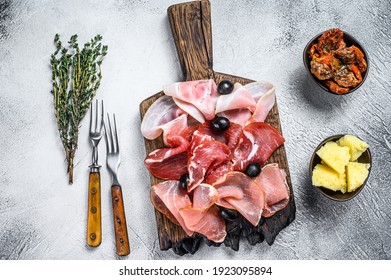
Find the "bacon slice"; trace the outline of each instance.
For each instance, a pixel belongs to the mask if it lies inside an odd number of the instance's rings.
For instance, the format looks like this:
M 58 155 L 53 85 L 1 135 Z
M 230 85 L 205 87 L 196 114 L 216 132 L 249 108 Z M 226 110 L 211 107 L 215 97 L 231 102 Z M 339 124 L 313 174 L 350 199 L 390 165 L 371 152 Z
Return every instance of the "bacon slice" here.
M 285 142 L 285 140 L 279 131 L 270 125 L 262 122 L 255 122 L 257 123 L 252 123 L 244 127 L 238 144 L 234 152 L 233 156 L 234 170 L 244 171 L 249 163 L 255 162 L 262 166 L 264 165 L 275 150 Z
M 265 205 L 265 198 L 264 193 L 257 183 L 245 174 L 241 172 L 235 172 L 235 171 L 227 174 L 223 180 L 216 183 L 213 186 L 217 189 L 219 196 L 218 200 L 216 204 L 223 206 L 227 208 L 235 209 L 254 226 L 257 226 L 262 215 L 262 212 Z
M 215 114 L 230 110 L 245 108 L 249 109 L 250 111 L 254 111 L 256 102 L 251 94 L 245 87 L 238 83 L 235 83 L 233 92 L 229 94 L 225 95 L 220 95 L 217 100 Z
M 187 128 L 186 116 L 187 114 L 175 104 L 172 98 L 168 96 L 162 96 L 153 103 L 149 108 L 145 115 L 141 124 L 141 131 L 143 136 L 148 139 L 152 140 L 157 138 L 164 132 L 164 139 L 165 141 L 170 131 L 174 131 L 176 135 L 178 135 Z
M 170 180 L 176 180 L 180 178 L 184 173 L 187 173 L 187 166 L 188 156 L 187 151 L 190 145 L 190 144 L 184 137 L 180 136 L 173 136 L 168 138 L 168 142 L 171 147 L 167 148 L 158 149 L 150 153 L 146 158 L 144 162 L 147 168 L 153 176 L 161 179 Z
M 174 217 L 175 219 L 173 222 L 180 225 L 186 233 L 190 236 L 193 234 L 193 231 L 187 228 L 183 218 L 180 213 L 180 209 L 192 206 L 192 204 L 187 192 L 179 187 L 179 181 L 175 180 L 169 180 L 160 183 L 151 187 L 150 194 L 151 201 L 154 205 L 157 210 L 168 217 L 171 221 Z
M 188 105 L 193 105 L 198 111 L 202 113 L 206 120 L 210 120 L 214 118 L 215 114 L 215 107 L 218 96 L 216 84 L 211 78 L 210 80 L 202 80 L 174 83 L 163 87 L 163 90 L 166 95 L 171 96 L 175 98 L 175 100 L 182 100 L 181 105 L 184 109 L 192 107 Z M 196 119 L 200 118 L 199 114 L 194 113 L 194 110 L 187 112 Z
M 190 192 L 201 183 L 202 183 L 207 173 L 208 169 L 213 169 L 222 163 L 228 161 L 232 159 L 232 155 L 230 150 L 228 146 L 221 142 L 214 140 L 211 136 L 207 135 L 202 135 L 198 130 L 194 132 L 190 148 L 190 153 L 187 167 L 189 175 L 188 192 Z
M 262 215 L 265 217 L 270 217 L 276 212 L 280 210 L 285 208 L 289 202 L 290 191 L 286 181 L 286 174 L 284 170 L 279 168 L 278 164 L 274 163 L 266 165 L 262 168 L 262 172 L 255 179 L 255 180 L 263 191 L 264 191 L 266 199 L 266 205 L 264 211 Z

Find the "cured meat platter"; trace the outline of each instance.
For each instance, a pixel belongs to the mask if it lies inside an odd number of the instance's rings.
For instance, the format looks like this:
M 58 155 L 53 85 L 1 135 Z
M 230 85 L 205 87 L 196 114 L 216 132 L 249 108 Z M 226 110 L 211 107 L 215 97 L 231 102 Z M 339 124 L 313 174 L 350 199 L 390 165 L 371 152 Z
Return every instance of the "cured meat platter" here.
M 211 10 L 209 1 L 202 0 L 174 5 L 168 8 L 168 16 L 172 31 L 185 81 L 212 79 L 217 83 L 223 80 L 230 80 L 244 85 L 254 81 L 245 78 L 213 71 L 212 35 L 211 28 Z M 269 158 L 268 163 L 277 163 L 286 173 L 286 181 L 289 188 L 289 201 L 286 207 L 268 218 L 262 217 L 258 225 L 254 226 L 239 215 L 237 220 L 226 223 L 227 235 L 223 243 L 234 250 L 238 250 L 240 241 L 245 238 L 252 245 L 265 241 L 271 246 L 280 231 L 291 223 L 295 218 L 296 210 L 285 147 L 281 145 Z M 176 254 L 181 255 L 189 253 L 194 254 L 202 242 L 210 246 L 218 246 L 222 243 L 216 243 L 207 239 L 199 234 L 188 236 L 181 227 L 173 223 L 164 215 L 156 210 L 156 221 L 160 246 L 160 250 L 167 250 L 171 248 Z M 265 122 L 271 125 L 281 132 L 281 126 L 277 102 L 268 114 Z M 163 136 L 153 140 L 145 139 L 146 154 L 164 147 Z M 150 106 L 165 93 L 160 92 L 143 101 L 140 105 L 140 113 L 142 119 Z M 151 175 L 151 185 L 157 185 L 161 180 Z

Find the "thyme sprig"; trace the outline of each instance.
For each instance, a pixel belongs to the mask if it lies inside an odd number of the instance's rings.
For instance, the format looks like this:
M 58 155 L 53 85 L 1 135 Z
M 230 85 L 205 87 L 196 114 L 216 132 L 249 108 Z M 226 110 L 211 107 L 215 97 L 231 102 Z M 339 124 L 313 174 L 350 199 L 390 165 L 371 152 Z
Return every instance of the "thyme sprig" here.
M 55 52 L 51 55 L 52 83 L 53 87 L 52 92 L 54 100 L 55 115 L 61 140 L 64 148 L 68 165 L 69 184 L 73 184 L 73 162 L 78 142 L 78 133 L 81 122 L 94 98 L 102 80 L 101 64 L 107 53 L 108 47 L 101 44 L 102 36 L 97 35 L 84 45 L 80 51 L 77 34 L 70 37 L 69 44 L 69 48 L 65 47 L 60 40 L 60 36 L 56 34 L 54 40 L 56 48 Z

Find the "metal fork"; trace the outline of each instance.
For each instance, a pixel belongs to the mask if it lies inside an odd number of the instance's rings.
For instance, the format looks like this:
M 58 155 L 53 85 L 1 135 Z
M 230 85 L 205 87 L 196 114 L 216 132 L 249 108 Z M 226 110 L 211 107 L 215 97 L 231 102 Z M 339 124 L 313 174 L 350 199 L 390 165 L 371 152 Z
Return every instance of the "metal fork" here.
M 96 247 L 100 245 L 102 240 L 101 213 L 101 193 L 100 166 L 98 163 L 98 145 L 102 137 L 102 130 L 104 123 L 104 111 L 103 100 L 101 103 L 100 118 L 99 115 L 99 103 L 96 99 L 95 108 L 93 103 L 90 110 L 91 113 L 90 118 L 90 126 L 89 137 L 93 148 L 92 159 L 92 163 L 90 166 L 88 194 L 88 205 L 87 228 L 87 244 L 92 247 Z
M 116 121 L 114 113 L 113 116 L 113 130 L 112 128 L 109 114 L 107 114 L 108 125 L 104 124 L 105 128 L 106 145 L 107 153 L 107 166 L 112 176 L 112 183 L 111 190 L 113 210 L 114 226 L 115 235 L 116 243 L 116 249 L 117 255 L 121 256 L 125 256 L 130 253 L 130 249 L 128 237 L 125 213 L 123 199 L 122 190 L 121 186 L 118 181 L 118 170 L 120 163 L 120 158 L 118 138 Z

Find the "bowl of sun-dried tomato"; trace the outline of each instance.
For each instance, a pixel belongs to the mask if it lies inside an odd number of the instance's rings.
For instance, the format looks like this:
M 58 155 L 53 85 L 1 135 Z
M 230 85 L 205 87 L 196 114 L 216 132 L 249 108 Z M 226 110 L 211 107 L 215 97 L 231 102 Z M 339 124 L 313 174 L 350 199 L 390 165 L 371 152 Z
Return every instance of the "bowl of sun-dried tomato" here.
M 360 42 L 351 35 L 337 28 L 333 28 L 319 34 L 312 38 L 306 46 L 303 53 L 304 66 L 316 83 L 324 90 L 330 93 L 338 95 L 343 95 L 351 93 L 359 88 L 365 81 L 368 73 L 369 63 L 368 54 Z

